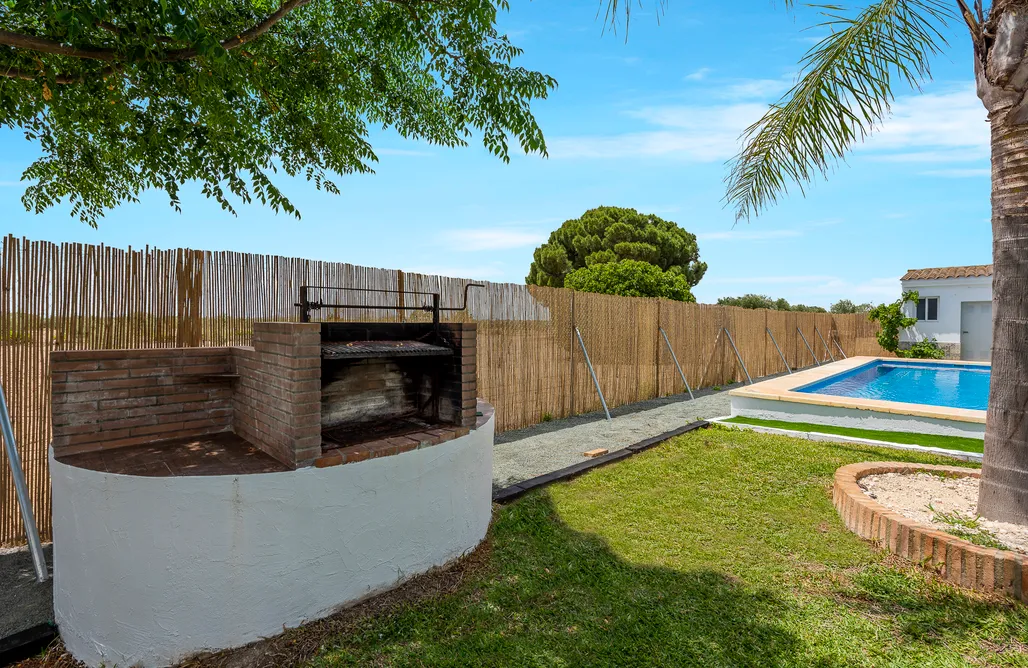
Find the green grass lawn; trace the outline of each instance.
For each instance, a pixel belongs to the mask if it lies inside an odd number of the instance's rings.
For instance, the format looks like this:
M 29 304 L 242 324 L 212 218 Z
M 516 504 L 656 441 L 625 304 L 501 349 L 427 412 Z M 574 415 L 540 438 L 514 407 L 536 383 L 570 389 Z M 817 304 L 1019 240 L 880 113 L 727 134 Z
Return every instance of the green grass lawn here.
M 734 417 L 724 420 L 727 422 L 792 430 L 796 431 L 815 432 L 877 440 L 902 444 L 908 444 L 977 453 L 983 453 L 983 439 L 921 434 L 904 432 L 858 429 L 811 423 L 771 420 L 743 417 Z
M 323 668 L 341 666 L 901 666 L 1028 665 L 1028 607 L 955 589 L 862 541 L 843 527 L 830 501 L 833 471 L 845 463 L 881 459 L 954 464 L 952 460 L 915 453 L 808 441 L 715 427 L 696 431 L 624 461 L 534 493 L 495 511 L 488 556 L 453 593 L 400 607 L 363 620 L 326 643 L 311 665 Z

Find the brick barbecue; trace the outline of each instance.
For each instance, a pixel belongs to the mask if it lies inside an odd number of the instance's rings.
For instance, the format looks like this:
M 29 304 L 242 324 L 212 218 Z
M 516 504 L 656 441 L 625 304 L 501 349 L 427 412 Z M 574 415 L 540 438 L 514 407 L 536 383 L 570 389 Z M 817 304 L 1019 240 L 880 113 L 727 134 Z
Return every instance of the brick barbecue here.
M 323 467 L 391 455 L 444 442 L 465 435 L 477 425 L 476 351 L 477 331 L 474 323 L 440 323 L 438 295 L 431 307 L 410 307 L 433 312 L 433 322 L 364 323 L 266 322 L 254 323 L 252 346 L 54 352 L 51 356 L 52 384 L 53 446 L 55 458 L 84 467 L 143 475 L 190 475 L 287 470 L 313 465 Z M 301 313 L 306 321 L 316 305 Z

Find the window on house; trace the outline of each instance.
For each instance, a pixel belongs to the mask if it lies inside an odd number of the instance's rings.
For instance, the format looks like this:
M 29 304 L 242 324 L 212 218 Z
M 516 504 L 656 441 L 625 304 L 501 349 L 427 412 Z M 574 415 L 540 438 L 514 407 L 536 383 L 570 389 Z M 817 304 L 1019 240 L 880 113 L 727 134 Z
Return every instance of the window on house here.
M 919 298 L 916 310 L 916 317 L 918 321 L 938 321 L 938 297 L 931 297 L 929 298 Z

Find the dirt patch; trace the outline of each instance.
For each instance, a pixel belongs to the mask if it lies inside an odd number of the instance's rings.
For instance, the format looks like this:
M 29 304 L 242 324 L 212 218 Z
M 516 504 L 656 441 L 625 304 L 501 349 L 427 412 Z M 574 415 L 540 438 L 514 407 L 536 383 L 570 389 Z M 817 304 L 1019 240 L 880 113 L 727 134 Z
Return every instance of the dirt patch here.
M 866 494 L 884 506 L 909 518 L 980 545 L 1017 551 L 1028 555 L 1028 526 L 987 520 L 979 517 L 977 511 L 979 480 L 974 477 L 947 477 L 925 473 L 887 473 L 862 477 L 858 483 Z
M 372 617 L 388 614 L 395 610 L 458 591 L 465 582 L 487 566 L 490 549 L 488 539 L 473 552 L 444 567 L 414 578 L 392 590 L 341 610 L 330 617 L 287 630 L 282 634 L 238 648 L 194 656 L 178 664 L 178 668 L 290 668 L 305 664 L 326 647 L 332 640 L 352 630 L 361 622 Z M 58 639 L 42 656 L 17 663 L 15 668 L 85 668 L 83 664 L 72 658 Z

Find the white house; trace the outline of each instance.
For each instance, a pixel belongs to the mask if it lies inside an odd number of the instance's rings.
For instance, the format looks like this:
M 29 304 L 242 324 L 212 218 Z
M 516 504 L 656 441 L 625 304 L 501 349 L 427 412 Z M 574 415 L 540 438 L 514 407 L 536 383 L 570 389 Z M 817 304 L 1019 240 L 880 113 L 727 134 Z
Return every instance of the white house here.
M 920 340 L 934 338 L 946 351 L 948 358 L 985 361 L 991 358 L 992 322 L 992 265 L 977 265 L 909 270 L 901 279 L 902 292 L 914 290 L 919 293 L 919 303 L 907 305 L 908 315 L 917 317 L 917 324 L 901 334 L 901 346 Z

